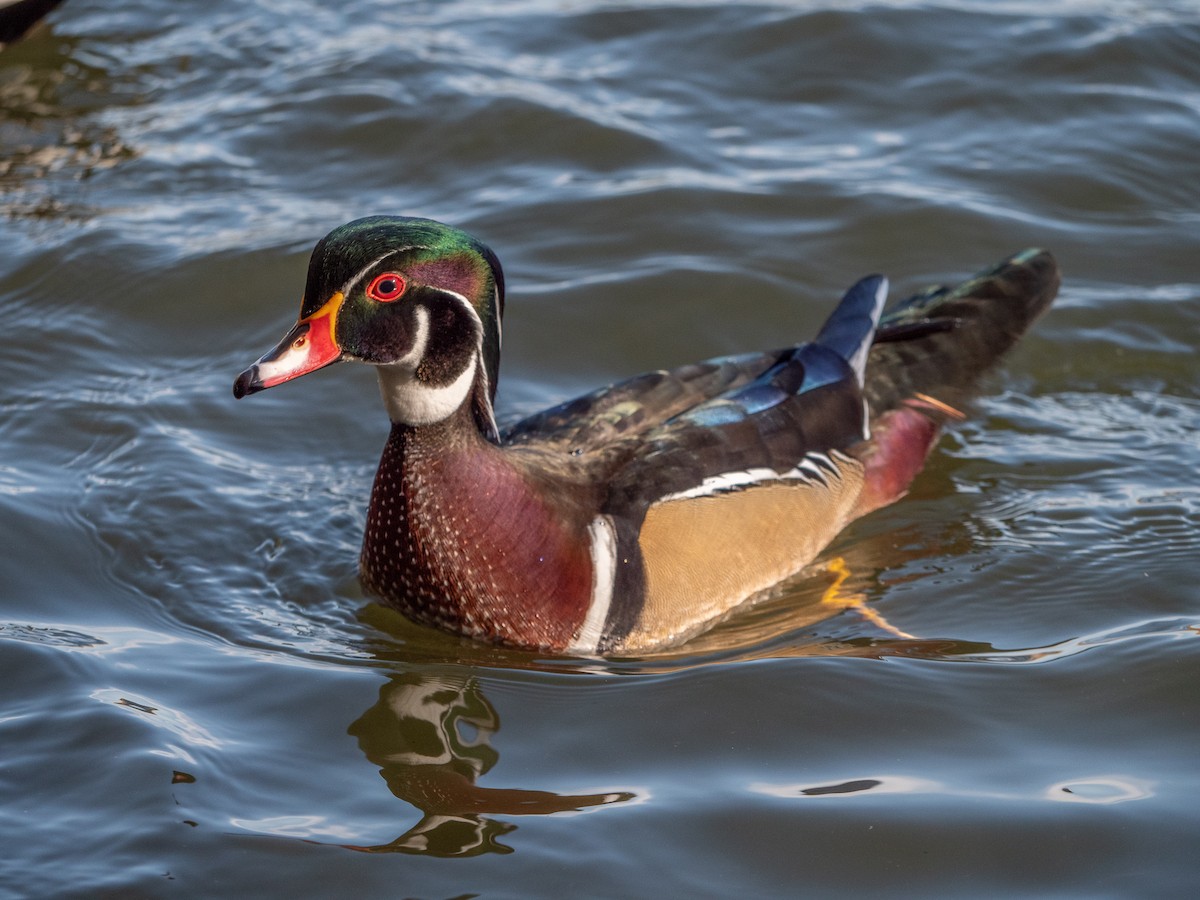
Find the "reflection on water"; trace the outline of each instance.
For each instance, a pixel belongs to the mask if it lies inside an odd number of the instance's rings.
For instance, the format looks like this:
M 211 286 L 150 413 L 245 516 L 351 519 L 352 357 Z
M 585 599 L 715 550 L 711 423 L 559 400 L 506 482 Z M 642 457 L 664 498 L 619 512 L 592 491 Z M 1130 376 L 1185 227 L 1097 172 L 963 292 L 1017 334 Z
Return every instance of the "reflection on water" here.
M 0 209 L 0 215 L 17 218 L 84 219 L 93 214 L 78 184 L 137 155 L 114 126 L 101 120 L 104 107 L 121 102 L 121 93 L 106 71 L 79 50 L 79 40 L 53 37 L 48 31 L 0 52 Z
M 518 827 L 494 816 L 544 815 L 628 801 L 636 795 L 625 791 L 565 796 L 547 791 L 483 787 L 476 782 L 497 764 L 499 757 L 490 740 L 500 726 L 499 717 L 474 678 L 408 672 L 392 676 L 380 691 L 379 701 L 350 726 L 349 733 L 356 737 L 363 752 L 375 764 L 394 795 L 420 809 L 424 818 L 389 844 L 345 847 L 368 852 L 400 852 L 445 857 L 460 857 L 513 851 L 498 839 Z
M 869 659 L 904 658 L 953 662 L 1025 665 L 1065 659 L 1090 650 L 1132 642 L 1162 639 L 1179 640 L 1200 636 L 1200 620 L 1190 617 L 1148 619 L 1044 644 L 1005 647 L 965 638 L 910 634 L 899 629 L 885 617 L 864 605 L 866 584 L 880 576 L 866 574 L 867 568 L 845 579 L 827 567 L 811 571 L 789 583 L 784 591 L 757 607 L 750 608 L 683 646 L 632 659 L 544 659 L 533 653 L 499 647 L 478 646 L 408 621 L 396 612 L 371 603 L 359 613 L 363 623 L 386 634 L 392 639 L 370 645 L 375 658 L 399 666 L 417 662 L 428 665 L 473 665 L 485 660 L 489 668 L 564 673 L 631 675 L 662 674 L 729 663 L 798 658 L 856 657 Z M 869 540 L 850 550 L 847 558 L 860 559 L 871 552 Z M 914 555 L 897 549 L 891 559 L 912 561 Z M 913 575 L 906 579 L 886 578 L 887 586 L 924 576 Z M 842 588 L 834 604 L 829 602 L 833 585 Z
M 752 792 L 784 799 L 833 798 L 867 794 L 908 794 L 947 795 L 966 800 L 975 799 L 1014 801 L 1018 803 L 1037 801 L 1106 805 L 1152 798 L 1155 794 L 1153 783 L 1145 779 L 1127 775 L 1102 775 L 1052 784 L 1037 792 L 1006 792 L 969 787 L 961 788 L 937 780 L 898 775 L 879 775 L 871 778 L 862 778 L 835 784 L 786 784 L 754 783 L 749 787 Z
M 1195 0 L 1136 0 L 619 4 L 603 1 L 275 3 L 68 0 L 42 31 L 0 53 L 0 301 L 9 339 L 0 353 L 0 761 L 0 896 L 90 896 L 371 896 L 625 896 L 834 895 L 1011 896 L 1190 896 L 1195 893 L 1200 595 L 1197 591 L 1200 293 L 1195 262 L 1200 17 Z M 880 269 L 912 289 L 1032 242 L 1050 247 L 1067 273 L 1062 299 L 983 392 L 977 416 L 945 438 L 906 501 L 852 527 L 819 568 L 670 655 L 624 660 L 554 659 L 470 644 L 414 625 L 364 599 L 354 576 L 367 493 L 386 430 L 371 373 L 343 371 L 244 411 L 233 406 L 224 373 L 276 329 L 316 238 L 340 222 L 376 211 L 429 215 L 476 231 L 500 250 L 513 281 L 501 392 L 510 412 L 531 412 L 617 377 L 813 333 L 825 298 L 858 274 Z
M 19 40 L 37 26 L 40 21 L 60 4 L 63 0 L 8 0 L 0 4 L 0 48 Z
M 392 639 L 372 645 L 374 655 L 393 664 L 470 665 L 483 662 L 494 668 L 572 673 L 653 674 L 734 662 L 807 657 L 877 657 L 900 656 L 939 659 L 994 652 L 988 643 L 910 634 L 870 603 L 897 579 L 892 572 L 947 550 L 939 541 L 896 543 L 897 533 L 891 532 L 887 545 L 865 537 L 839 555 L 817 564 L 748 605 L 722 623 L 678 646 L 635 658 L 544 658 L 535 653 L 496 646 L 477 645 L 409 621 L 393 610 L 371 603 L 360 610 L 360 621 Z M 915 581 L 928 576 L 913 572 L 901 580 Z
M 1004 650 L 998 649 L 976 649 L 957 654 L 957 658 L 967 661 L 981 661 L 1022 665 L 1049 662 L 1067 658 L 1086 651 L 1132 641 L 1160 638 L 1176 640 L 1200 637 L 1200 620 L 1180 618 L 1167 620 L 1152 620 L 1106 630 L 1101 632 L 1072 638 L 1050 646 Z
M 148 698 L 139 696 L 127 691 L 107 688 L 96 690 L 92 695 L 92 699 L 118 707 L 138 715 L 142 720 L 171 732 L 180 740 L 187 745 L 195 747 L 219 747 L 221 742 L 181 712 L 166 707 Z

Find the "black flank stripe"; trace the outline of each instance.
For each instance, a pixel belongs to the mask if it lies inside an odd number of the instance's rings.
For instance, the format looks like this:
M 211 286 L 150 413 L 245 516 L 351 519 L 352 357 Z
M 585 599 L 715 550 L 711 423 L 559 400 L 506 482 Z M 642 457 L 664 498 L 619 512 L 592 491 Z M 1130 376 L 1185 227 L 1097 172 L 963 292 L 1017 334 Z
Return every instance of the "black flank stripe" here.
M 613 521 L 616 537 L 616 568 L 614 580 L 612 601 L 596 652 L 603 655 L 624 641 L 636 624 L 644 607 L 646 584 L 643 560 L 638 540 L 641 519 L 633 521 L 624 516 L 614 516 Z
M 826 454 L 810 453 L 806 458 L 835 476 L 840 475 L 840 470 L 836 463 Z

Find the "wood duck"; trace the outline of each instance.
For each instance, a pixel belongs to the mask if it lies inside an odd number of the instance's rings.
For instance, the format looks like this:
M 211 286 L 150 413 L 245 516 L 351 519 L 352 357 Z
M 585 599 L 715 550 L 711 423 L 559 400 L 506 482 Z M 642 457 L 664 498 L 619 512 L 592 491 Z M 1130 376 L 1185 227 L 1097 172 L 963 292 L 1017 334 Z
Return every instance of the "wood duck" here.
M 342 225 L 315 245 L 298 322 L 277 345 L 237 378 L 233 393 L 240 398 L 346 359 L 375 365 L 391 429 L 372 488 L 359 568 L 365 590 L 415 620 L 473 638 L 539 651 L 588 656 L 641 654 L 680 643 L 807 566 L 849 522 L 902 496 L 978 376 L 1011 347 L 1057 294 L 1059 270 L 1048 252 L 1027 249 L 958 287 L 929 289 L 883 313 L 887 281 L 869 275 L 851 287 L 812 342 L 646 373 L 561 404 L 501 430 L 494 414 L 505 290 L 500 262 L 489 248 L 461 230 L 427 219 L 375 216 Z

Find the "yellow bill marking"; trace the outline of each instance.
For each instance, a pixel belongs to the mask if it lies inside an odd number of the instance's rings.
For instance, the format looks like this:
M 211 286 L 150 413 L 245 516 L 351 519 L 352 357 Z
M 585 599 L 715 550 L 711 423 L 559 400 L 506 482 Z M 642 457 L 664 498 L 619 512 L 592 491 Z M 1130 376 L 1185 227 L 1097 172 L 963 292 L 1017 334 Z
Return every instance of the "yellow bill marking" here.
M 313 325 L 322 318 L 328 318 L 329 338 L 330 342 L 336 345 L 336 329 L 337 317 L 345 298 L 341 291 L 336 291 L 330 297 L 318 310 L 303 320 Z

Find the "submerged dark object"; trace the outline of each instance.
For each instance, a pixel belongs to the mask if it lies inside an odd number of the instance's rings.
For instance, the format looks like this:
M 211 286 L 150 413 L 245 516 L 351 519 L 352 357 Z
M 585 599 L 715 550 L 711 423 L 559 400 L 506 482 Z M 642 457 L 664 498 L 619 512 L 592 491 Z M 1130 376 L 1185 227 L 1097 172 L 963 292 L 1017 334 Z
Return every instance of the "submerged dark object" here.
M 24 36 L 47 15 L 63 2 L 63 0 L 0 0 L 0 46 L 15 42 Z

